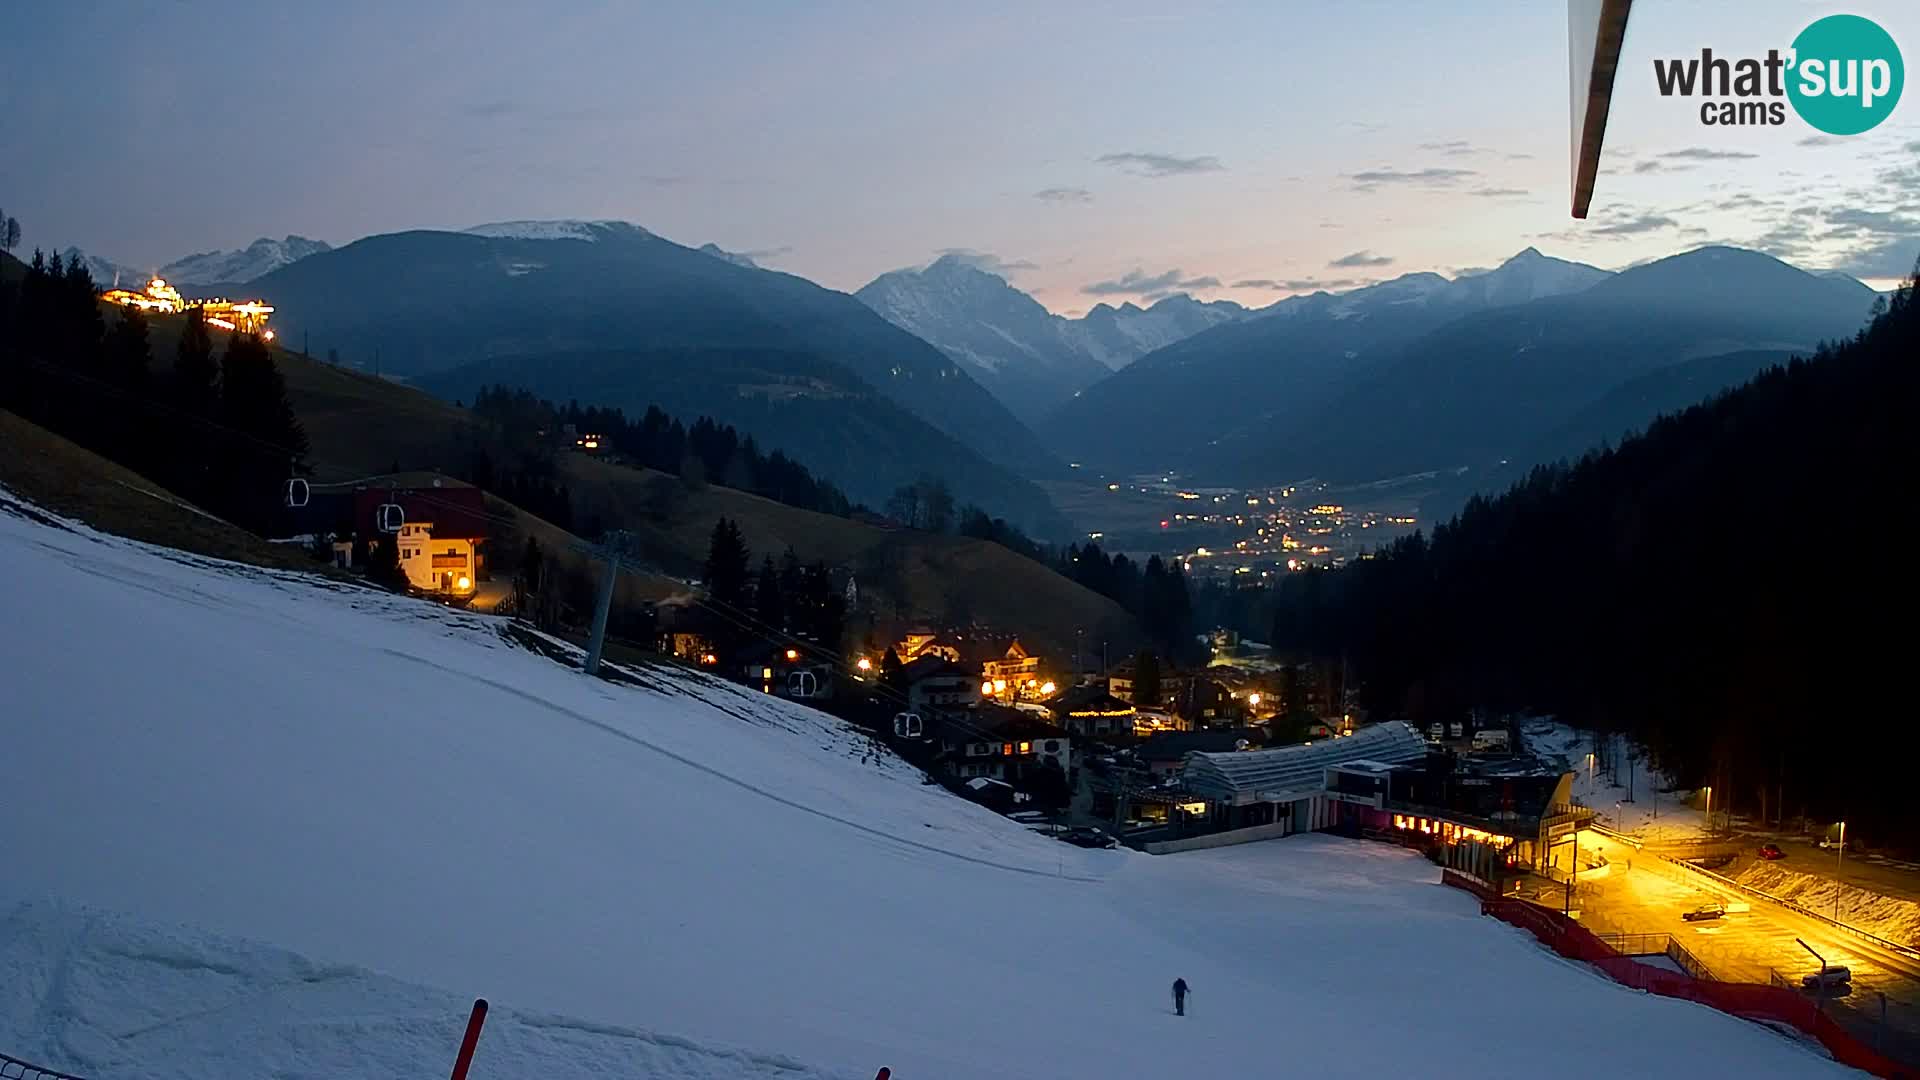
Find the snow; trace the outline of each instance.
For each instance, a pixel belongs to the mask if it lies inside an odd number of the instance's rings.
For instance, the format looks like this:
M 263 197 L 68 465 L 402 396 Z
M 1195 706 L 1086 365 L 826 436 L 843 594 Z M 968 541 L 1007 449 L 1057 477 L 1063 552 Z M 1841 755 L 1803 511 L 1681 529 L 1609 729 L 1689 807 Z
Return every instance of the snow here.
M 619 231 L 645 234 L 646 230 L 630 223 L 616 220 L 530 220 L 499 222 L 473 226 L 462 231 L 468 234 L 494 238 L 530 240 L 558 240 L 562 239 L 596 241 L 609 232 Z
M 1735 878 L 1740 883 L 1822 914 L 1832 916 L 1849 925 L 1887 939 L 1909 945 L 1920 945 L 1920 903 L 1889 897 L 1826 877 L 1799 872 L 1774 862 L 1756 861 L 1745 866 Z
M 514 645 L 503 623 L 356 588 L 167 552 L 62 524 L 0 492 L 0 567 L 16 617 L 0 630 L 8 671 L 8 786 L 0 836 L 0 1051 L 102 1078 L 429 1075 L 448 1066 L 471 997 L 495 1005 L 475 1076 L 869 1077 L 883 1064 L 905 1078 L 1269 1075 L 1280 1059 L 1301 1075 L 1508 1075 L 1519 1061 L 1548 1060 L 1569 1076 L 1819 1075 L 1834 1067 L 1766 1030 L 1690 1004 L 1627 991 L 1488 918 L 1408 851 L 1319 835 L 1164 858 L 1064 846 L 919 782 L 917 773 L 830 717 L 693 674 L 641 670 L 638 685 L 605 684 Z M 1596 1054 L 1564 1054 L 1567 1023 L 1636 1033 Z M 1194 986 L 1189 1017 L 1173 1018 L 1166 989 L 1176 975 Z
M 1560 758 L 1574 775 L 1573 796 L 1581 803 L 1594 809 L 1601 825 L 1651 843 L 1706 837 L 1704 808 L 1687 805 L 1695 800 L 1695 792 L 1666 790 L 1671 781 L 1655 773 L 1638 751 L 1630 766 L 1623 739 L 1616 739 L 1614 747 L 1620 782 L 1615 784 L 1604 770 L 1589 767 L 1588 757 L 1595 747 L 1592 735 L 1547 718 L 1531 718 L 1522 725 L 1522 733 L 1527 749 L 1539 756 Z M 1627 782 L 1629 767 L 1633 770 L 1631 790 Z

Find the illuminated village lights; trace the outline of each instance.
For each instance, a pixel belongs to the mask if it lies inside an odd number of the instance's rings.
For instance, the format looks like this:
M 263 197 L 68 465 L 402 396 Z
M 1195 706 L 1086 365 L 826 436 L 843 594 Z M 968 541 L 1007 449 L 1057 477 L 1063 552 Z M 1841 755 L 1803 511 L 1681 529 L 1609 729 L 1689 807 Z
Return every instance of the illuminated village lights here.
M 183 297 L 177 289 L 162 278 L 156 277 L 150 280 L 144 290 L 139 292 L 118 288 L 107 290 L 99 297 L 104 301 L 145 311 L 172 314 L 195 308 L 202 310 L 208 325 L 230 331 L 261 334 L 264 339 L 270 341 L 276 339 L 276 332 L 265 326 L 276 308 L 261 300 L 229 301 L 222 298 L 196 299 Z

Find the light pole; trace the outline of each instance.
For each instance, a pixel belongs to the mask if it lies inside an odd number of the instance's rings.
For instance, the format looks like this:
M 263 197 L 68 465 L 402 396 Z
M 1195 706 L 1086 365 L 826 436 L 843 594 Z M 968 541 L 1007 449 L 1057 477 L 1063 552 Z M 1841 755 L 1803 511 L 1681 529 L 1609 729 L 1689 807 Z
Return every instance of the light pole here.
M 1834 918 L 1838 922 L 1840 907 L 1840 896 L 1843 887 L 1840 879 L 1843 868 L 1846 824 L 1844 820 L 1839 823 L 1839 835 L 1836 850 L 1836 883 L 1834 909 Z
M 1711 785 L 1706 785 L 1703 790 L 1705 797 L 1705 815 L 1706 819 L 1707 835 L 1711 838 L 1713 831 L 1711 809 L 1711 801 L 1712 789 Z

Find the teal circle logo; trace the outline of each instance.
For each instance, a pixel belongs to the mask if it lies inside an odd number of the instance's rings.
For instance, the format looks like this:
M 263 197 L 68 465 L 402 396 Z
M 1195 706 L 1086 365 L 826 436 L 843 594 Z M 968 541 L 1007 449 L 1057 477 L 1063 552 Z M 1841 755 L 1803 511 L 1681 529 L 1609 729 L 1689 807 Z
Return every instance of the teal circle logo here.
M 1792 72 L 1786 92 L 1794 109 L 1810 126 L 1830 135 L 1856 135 L 1874 128 L 1891 114 L 1900 97 L 1905 79 L 1901 54 L 1892 37 L 1874 21 L 1855 15 L 1832 15 L 1811 23 L 1793 40 Z

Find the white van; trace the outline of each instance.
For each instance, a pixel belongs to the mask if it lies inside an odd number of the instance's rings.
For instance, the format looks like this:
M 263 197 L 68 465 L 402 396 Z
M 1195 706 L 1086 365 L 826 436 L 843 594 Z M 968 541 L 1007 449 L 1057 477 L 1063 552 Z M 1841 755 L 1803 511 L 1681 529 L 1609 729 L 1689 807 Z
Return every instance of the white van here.
M 1850 969 L 1844 965 L 1826 966 L 1820 971 L 1804 976 L 1802 982 L 1804 988 L 1809 990 L 1828 989 L 1836 989 L 1850 984 Z
M 1477 751 L 1498 749 L 1505 750 L 1509 748 L 1509 732 L 1503 728 L 1494 728 L 1476 732 L 1473 737 L 1472 744 L 1473 749 Z

